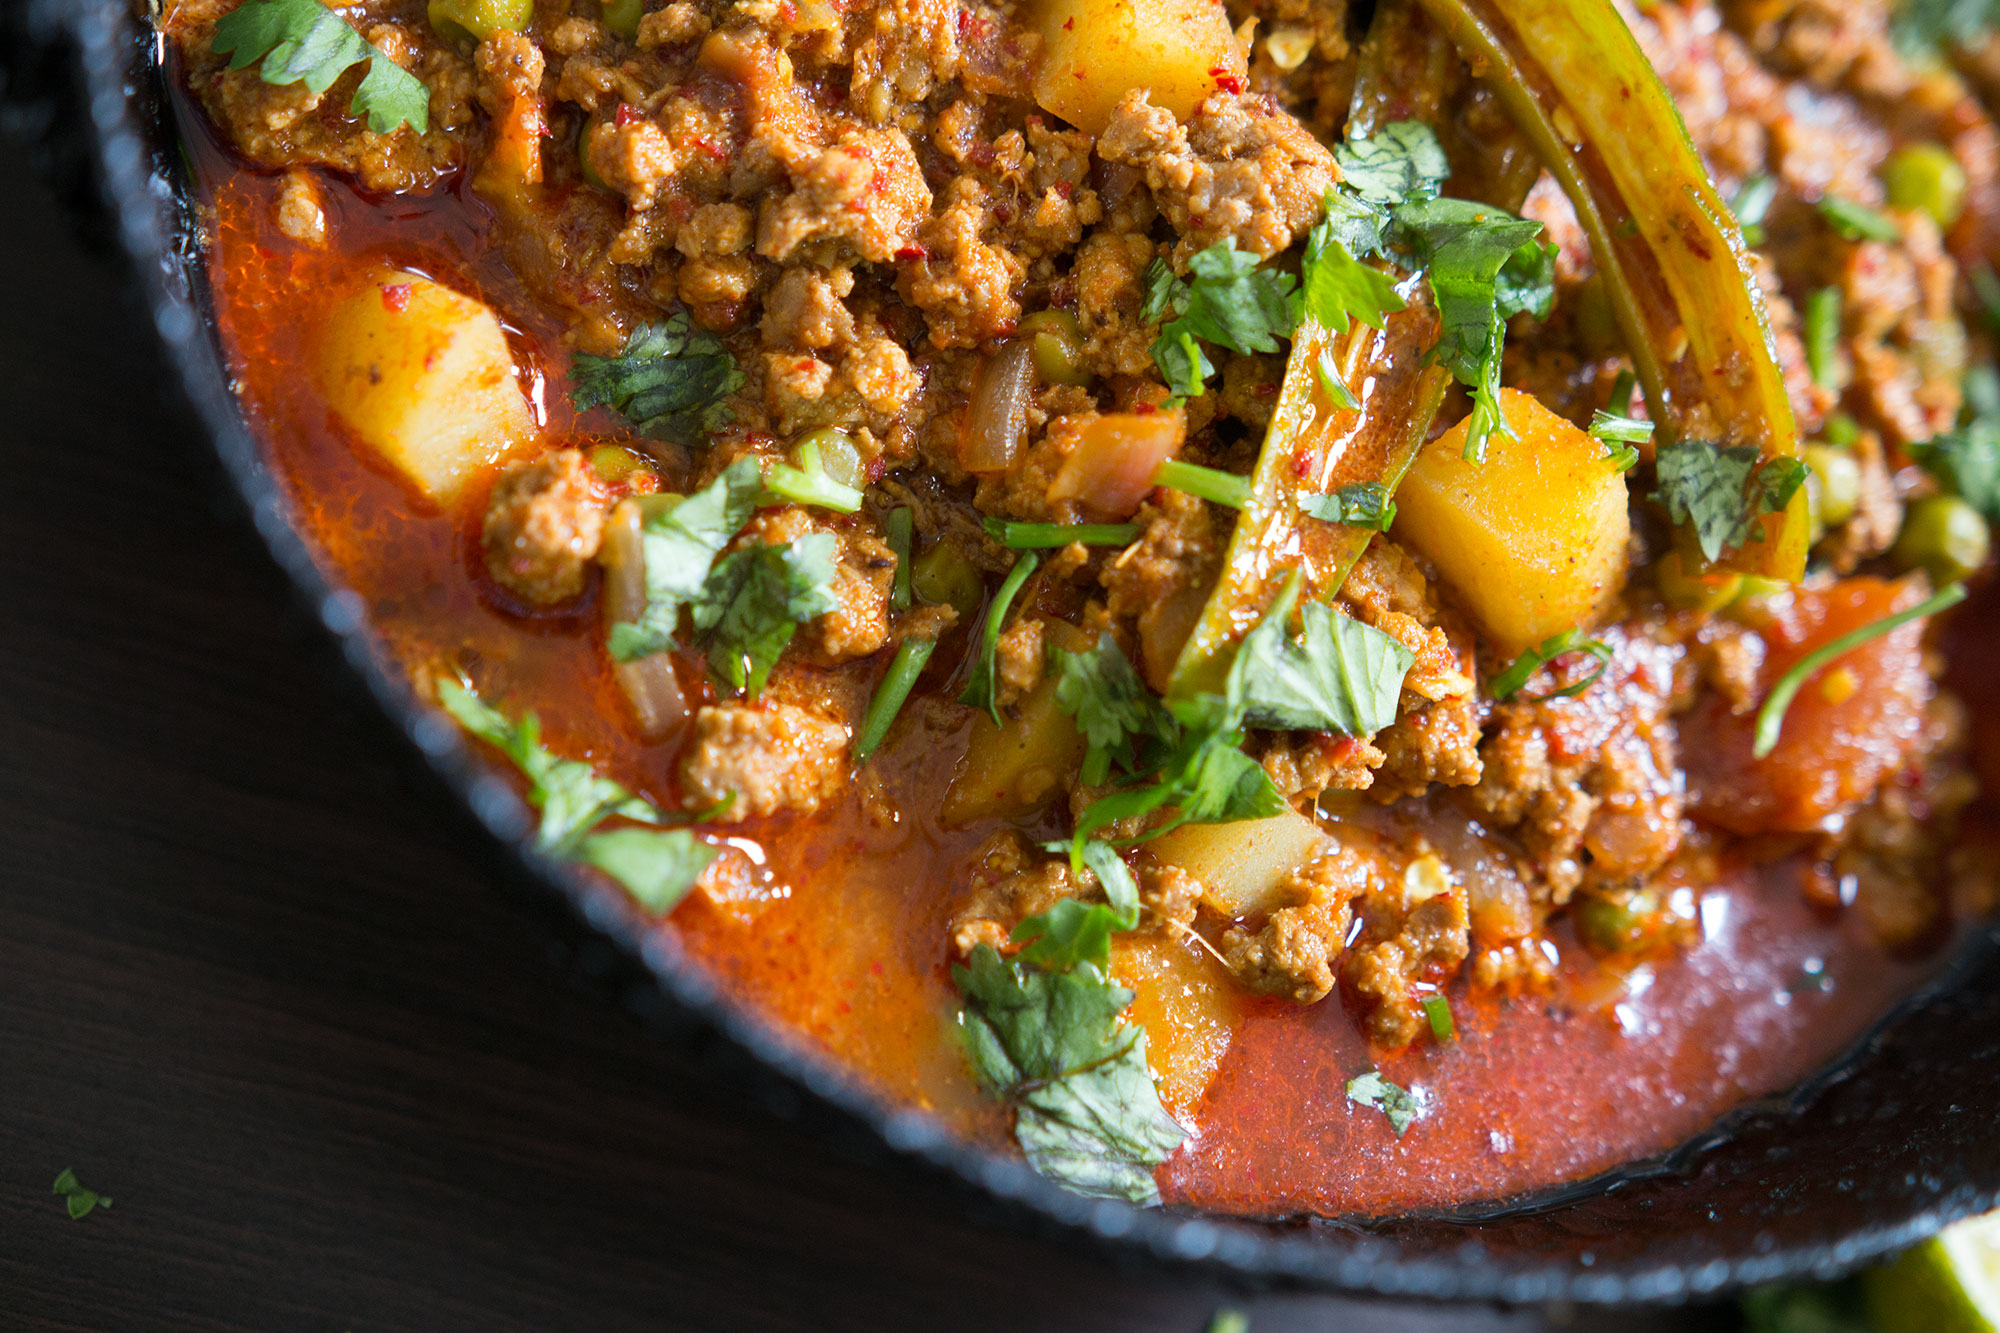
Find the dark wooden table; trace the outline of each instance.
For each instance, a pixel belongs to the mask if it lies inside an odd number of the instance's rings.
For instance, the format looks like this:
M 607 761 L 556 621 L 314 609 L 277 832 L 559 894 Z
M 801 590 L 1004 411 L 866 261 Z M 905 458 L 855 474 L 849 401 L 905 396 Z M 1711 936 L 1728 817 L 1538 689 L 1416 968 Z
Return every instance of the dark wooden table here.
M 46 195 L 24 187 L 21 150 L 0 144 L 0 546 L 0 1329 L 479 1330 L 1089 1329 L 1197 1333 L 1223 1305 L 1250 1311 L 1254 1329 L 1514 1330 L 1546 1327 L 1550 1313 L 1391 1307 L 1299 1294 L 1244 1294 L 1203 1273 L 1121 1269 L 1075 1247 L 1009 1233 L 949 1183 L 863 1160 L 782 1118 L 564 978 L 530 912 L 493 886 L 491 854 L 330 665 L 275 572 L 232 517 L 185 418 L 167 405 L 146 339 L 110 265 L 84 256 Z M 74 1222 L 49 1187 L 64 1166 L 116 1203 Z

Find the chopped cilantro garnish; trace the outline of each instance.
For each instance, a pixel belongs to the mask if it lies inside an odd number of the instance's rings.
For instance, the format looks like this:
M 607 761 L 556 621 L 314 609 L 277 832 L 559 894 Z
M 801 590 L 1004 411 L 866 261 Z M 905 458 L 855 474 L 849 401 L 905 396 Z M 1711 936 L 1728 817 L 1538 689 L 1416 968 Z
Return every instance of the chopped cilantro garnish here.
M 1169 458 L 1158 465 L 1153 484 L 1188 493 L 1227 507 L 1241 509 L 1248 503 L 1251 485 L 1250 477 Z
M 1448 999 L 1441 995 L 1433 995 L 1425 998 L 1422 1002 L 1428 1025 L 1435 1040 L 1441 1042 L 1453 1040 L 1455 1035 L 1455 1024 L 1452 1010 Z
M 1656 426 L 1652 421 L 1601 409 L 1594 412 L 1588 431 L 1589 435 L 1606 446 L 1605 458 L 1612 462 L 1617 472 L 1629 471 L 1639 460 L 1638 444 L 1650 441 Z
M 1346 1096 L 1355 1104 L 1382 1111 L 1394 1132 L 1399 1139 L 1412 1123 L 1421 1116 L 1422 1106 L 1414 1093 L 1386 1079 L 1377 1071 L 1370 1070 L 1346 1083 Z
M 1909 446 L 1909 455 L 1935 477 L 1939 483 L 1971 504 L 1991 523 L 2000 523 L 2000 422 L 1976 417 L 1958 430 Z
M 1127 545 L 1139 536 L 1140 530 L 1137 524 L 1068 524 L 1015 522 L 987 516 L 983 521 L 985 532 L 1004 547 L 1015 550 L 1053 548 L 1076 543 L 1087 545 Z
M 1302 498 L 1301 507 L 1309 514 L 1322 520 L 1386 532 L 1395 520 L 1396 506 L 1386 486 L 1375 481 L 1349 485 L 1329 494 L 1313 494 Z
M 1089 746 L 1079 774 L 1086 785 L 1099 786 L 1107 780 L 1114 760 L 1127 769 L 1134 767 L 1133 745 L 1164 734 L 1173 723 L 1109 633 L 1101 633 L 1093 647 L 1077 653 L 1050 646 L 1049 659 L 1057 673 L 1056 702 L 1072 718 Z
M 1280 338 L 1289 337 L 1297 319 L 1291 303 L 1296 280 L 1287 273 L 1262 266 L 1256 255 L 1237 250 L 1233 238 L 1226 238 L 1190 257 L 1188 278 L 1177 278 L 1163 260 L 1154 260 L 1147 273 L 1141 316 L 1148 321 L 1164 320 L 1152 353 L 1169 387 L 1179 396 L 1198 396 L 1213 367 L 1196 343 L 1197 338 L 1244 354 L 1277 351 Z
M 593 833 L 580 840 L 575 851 L 578 859 L 606 873 L 623 885 L 641 907 L 656 915 L 666 915 L 678 905 L 717 856 L 717 849 L 686 829 L 622 828 Z
M 863 718 L 854 746 L 854 762 L 858 765 L 865 762 L 883 741 L 936 647 L 936 639 L 927 637 L 910 637 L 903 641 L 871 698 Z
M 514 721 L 485 703 L 472 689 L 457 680 L 443 679 L 437 685 L 438 701 L 462 727 L 509 759 L 530 782 L 529 802 L 542 813 L 536 840 L 542 850 L 565 855 L 587 831 L 613 815 L 648 823 L 659 823 L 660 813 L 654 806 L 615 781 L 602 776 L 588 763 L 560 758 L 541 744 L 539 718 L 531 711 Z
M 992 599 L 981 633 L 980 648 L 967 684 L 960 696 L 960 702 L 987 710 L 996 725 L 1002 725 L 997 694 L 997 642 L 1014 599 L 1038 566 L 1040 558 L 1035 551 L 1024 551 L 1018 557 Z
M 1763 243 L 1766 237 L 1762 225 L 1777 194 L 1778 183 L 1775 177 L 1765 173 L 1756 173 L 1744 180 L 1731 202 L 1731 208 L 1737 219 L 1746 245 L 1754 247 Z
M 113 1204 L 113 1199 L 84 1187 L 77 1179 L 72 1169 L 65 1167 L 55 1179 L 52 1193 L 65 1199 L 66 1210 L 71 1220 L 80 1220 L 99 1207 L 110 1208 Z
M 708 486 L 684 499 L 651 509 L 641 525 L 646 607 L 638 621 L 615 624 L 608 633 L 608 648 L 615 661 L 630 661 L 674 647 L 682 608 L 700 595 L 716 558 L 748 521 L 762 488 L 758 460 L 747 456 L 736 460 Z
M 1309 231 L 1301 268 L 1303 311 L 1324 327 L 1345 334 L 1354 319 L 1378 330 L 1384 326 L 1387 313 L 1404 309 L 1407 302 L 1396 292 L 1394 276 L 1357 258 L 1337 235 L 1337 196 L 1329 190 L 1326 216 Z
M 1059 901 L 1049 912 L 1024 918 L 1010 935 L 1010 942 L 1023 945 L 1016 957 L 1020 962 L 1046 968 L 1064 968 L 1080 961 L 1108 968 L 1111 934 L 1136 928 L 1140 906 L 1136 879 L 1116 848 L 1102 841 L 1090 840 L 1082 845 L 1080 859 L 1104 889 L 1109 905 L 1067 899 Z M 1069 851 L 1063 843 L 1048 845 L 1047 851 Z
M 1817 204 L 1818 210 L 1846 240 L 1854 241 L 1866 239 L 1881 242 L 1895 242 L 1901 240 L 1901 232 L 1894 221 L 1877 210 L 1837 195 L 1827 194 Z
M 1342 172 L 1341 186 L 1363 203 L 1383 208 L 1436 197 L 1450 172 L 1449 159 L 1431 127 L 1418 121 L 1390 122 L 1374 135 L 1335 146 L 1334 156 Z
M 897 610 L 907 610 L 912 605 L 913 595 L 912 591 L 913 511 L 905 506 L 899 506 L 888 513 L 885 523 L 886 539 L 897 561 L 891 593 L 891 607 Z
M 1885 635 L 1903 625 L 1938 613 L 1963 600 L 1967 595 L 1963 583 L 1953 583 L 1916 605 L 1856 629 L 1820 647 L 1799 660 L 1776 683 L 1757 713 L 1753 754 L 1761 760 L 1775 749 L 1781 734 L 1784 717 L 1791 703 L 1807 680 L 1828 664 L 1872 639 Z
M 354 65 L 367 61 L 368 71 L 356 89 L 348 111 L 355 116 L 366 115 L 371 132 L 387 135 L 406 123 L 420 134 L 427 132 L 430 88 L 365 39 L 344 19 L 316 0 L 250 0 L 217 20 L 210 50 L 231 56 L 229 68 L 240 70 L 261 59 L 260 75 L 265 84 L 280 85 L 303 82 L 312 93 L 321 94 Z
M 1144 1029 L 1119 1019 L 1134 994 L 1110 981 L 1098 963 L 1080 958 L 1057 971 L 1006 959 L 982 943 L 952 975 L 965 1001 L 958 1018 L 962 1040 L 981 1083 L 1016 1109 L 1015 1136 L 1032 1167 L 1055 1182 L 1083 1194 L 1152 1205 L 1160 1199 L 1150 1171 L 1178 1148 L 1186 1133 L 1163 1109 L 1146 1060 Z
M 763 484 L 768 497 L 781 502 L 815 506 L 843 513 L 854 513 L 860 509 L 864 496 L 861 490 L 834 479 L 825 469 L 818 443 L 808 439 L 797 448 L 798 466 L 775 464 L 766 471 Z
M 1899 50 L 1906 56 L 1935 56 L 1941 47 L 1972 44 L 1985 33 L 2000 25 L 2000 3 L 1995 0 L 1906 0 L 1893 8 L 1891 33 Z
M 1443 323 L 1438 344 L 1430 354 L 1473 392 L 1474 404 L 1464 451 L 1467 459 L 1483 459 L 1488 438 L 1496 430 L 1512 434 L 1496 403 L 1506 319 L 1519 312 L 1547 316 L 1553 296 L 1553 246 L 1538 239 L 1541 224 L 1514 218 L 1503 211 L 1467 200 L 1434 199 L 1398 207 L 1394 216 L 1396 240 L 1426 271 Z
M 572 368 L 572 402 L 580 410 L 605 404 L 615 409 L 647 436 L 694 444 L 732 419 L 726 399 L 744 385 L 745 377 L 732 355 L 712 333 L 692 328 L 685 311 L 660 322 L 644 325 L 631 334 L 622 353 L 614 358 L 577 353 Z
M 1302 575 L 1294 570 L 1259 624 L 1246 635 L 1227 676 L 1227 696 L 1249 725 L 1268 728 L 1326 731 L 1357 737 L 1370 735 L 1395 720 L 1403 680 L 1416 659 L 1410 649 L 1393 637 L 1312 600 L 1302 608 L 1303 634 L 1292 639 L 1288 624 L 1302 592 Z
M 1541 667 L 1568 653 L 1585 652 L 1597 658 L 1599 664 L 1591 674 L 1571 685 L 1523 700 L 1532 703 L 1581 694 L 1602 676 L 1614 657 L 1609 646 L 1572 628 L 1549 638 L 1521 655 L 1503 671 L 1489 680 L 1489 692 L 1494 699 L 1504 702 L 1512 698 Z
M 642 907 L 662 916 L 677 905 L 717 856 L 717 850 L 686 829 L 628 828 L 596 832 L 596 826 L 612 816 L 655 826 L 670 818 L 644 799 L 580 761 L 559 758 L 540 744 L 539 718 L 531 711 L 515 722 L 491 707 L 464 683 L 448 679 L 438 681 L 437 696 L 442 707 L 469 732 L 501 752 L 530 780 L 529 802 L 542 813 L 535 844 L 552 856 L 594 866 L 622 884 Z M 733 802 L 732 796 L 694 818 L 715 818 Z
M 697 595 L 689 603 L 694 625 L 707 644 L 710 667 L 718 677 L 753 697 L 762 690 L 774 665 L 800 624 L 833 610 L 837 603 L 833 590 L 838 539 L 831 531 L 810 533 L 782 546 L 755 542 L 716 561 Z
M 1658 486 L 1656 497 L 1666 506 L 1673 522 L 1692 525 L 1702 555 L 1710 563 L 1762 534 L 1757 521 L 1764 514 L 1782 512 L 1805 479 L 1806 467 L 1797 457 L 1782 457 L 1764 460 L 1755 445 L 1723 447 L 1709 441 L 1688 438 L 1660 448 L 1656 455 Z

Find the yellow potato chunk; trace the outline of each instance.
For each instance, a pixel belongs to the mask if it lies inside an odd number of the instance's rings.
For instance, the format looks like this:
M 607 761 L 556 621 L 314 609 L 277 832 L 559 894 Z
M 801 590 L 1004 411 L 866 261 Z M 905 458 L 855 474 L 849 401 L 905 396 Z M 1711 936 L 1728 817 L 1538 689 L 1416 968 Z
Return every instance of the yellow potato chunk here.
M 1062 793 L 1065 780 L 1083 760 L 1087 744 L 1069 715 L 1057 703 L 1055 673 L 1049 672 L 1019 703 L 1004 727 L 996 727 L 983 711 L 976 713 L 966 754 L 943 797 L 939 818 L 949 827 L 981 818 L 1027 814 Z
M 1203 904 L 1224 918 L 1239 918 L 1267 912 L 1290 904 L 1276 893 L 1288 873 L 1316 859 L 1329 837 L 1312 819 L 1292 811 L 1271 818 L 1220 824 L 1185 825 L 1155 840 L 1149 848 L 1156 857 L 1181 869 L 1204 885 Z
M 1136 994 L 1128 1014 L 1146 1029 L 1147 1056 L 1165 1109 L 1184 1123 L 1212 1080 L 1243 1013 L 1244 994 L 1215 959 L 1191 941 L 1159 935 L 1132 934 L 1117 936 L 1112 959 L 1113 978 Z
M 497 317 L 482 303 L 414 273 L 383 269 L 371 275 L 354 294 L 335 306 L 320 333 L 315 379 L 330 408 L 348 428 L 435 504 L 449 504 L 470 480 L 532 439 L 536 425 L 517 381 L 512 355 Z
M 1523 392 L 1501 389 L 1500 410 L 1518 438 L 1495 432 L 1482 464 L 1464 460 L 1465 423 L 1453 428 L 1421 451 L 1396 492 L 1395 534 L 1429 558 L 1464 607 L 1503 654 L 1513 656 L 1570 627 L 1589 627 L 1605 613 L 1625 581 L 1629 532 L 1626 480 L 1606 456 L 1606 447 Z
M 1038 16 L 1045 54 L 1033 88 L 1036 100 L 1045 110 L 1092 134 L 1102 131 L 1119 101 L 1133 88 L 1148 90 L 1151 101 L 1186 121 L 1198 103 L 1219 89 L 1241 89 L 1248 66 L 1219 0 L 1044 0 Z

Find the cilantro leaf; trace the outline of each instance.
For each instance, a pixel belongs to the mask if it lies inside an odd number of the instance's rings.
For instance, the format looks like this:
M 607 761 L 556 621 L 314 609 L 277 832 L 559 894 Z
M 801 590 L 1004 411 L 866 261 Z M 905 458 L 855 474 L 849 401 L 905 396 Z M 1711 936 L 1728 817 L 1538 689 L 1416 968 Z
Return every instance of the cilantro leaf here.
M 1805 479 L 1806 466 L 1796 458 L 1775 458 L 1765 462 L 1754 445 L 1724 447 L 1707 440 L 1687 439 L 1660 448 L 1656 455 L 1659 498 L 1675 523 L 1692 525 L 1703 557 L 1711 563 L 1750 540 L 1763 537 L 1757 521 L 1763 514 L 1782 512 Z
M 800 624 L 832 610 L 838 604 L 833 589 L 838 538 L 831 532 L 817 531 L 784 545 L 753 543 L 718 560 L 690 605 L 693 622 L 706 641 L 711 668 L 717 676 L 753 698 L 762 690 L 770 672 Z
M 595 867 L 623 885 L 641 907 L 661 916 L 674 909 L 719 853 L 686 829 L 622 828 L 606 832 L 592 832 L 606 818 L 617 817 L 655 826 L 671 817 L 582 761 L 559 758 L 540 744 L 538 718 L 531 712 L 512 722 L 461 682 L 447 679 L 437 683 L 438 701 L 465 729 L 509 758 L 530 781 L 529 802 L 541 811 L 536 845 L 549 854 Z M 731 796 L 694 818 L 713 818 L 734 801 Z
M 1991 522 L 2000 522 L 2000 423 L 1977 416 L 1961 429 L 1909 446 L 1910 456 L 1936 478 L 1939 483 L 1971 504 Z
M 1294 570 L 1262 620 L 1245 636 L 1227 676 L 1226 692 L 1232 703 L 1239 703 L 1249 725 L 1272 728 L 1331 731 L 1350 736 L 1368 736 L 1395 720 L 1403 680 L 1415 661 L 1412 651 L 1393 637 L 1311 600 L 1303 608 L 1304 635 L 1299 639 L 1290 638 L 1289 622 L 1300 597 L 1303 577 Z
M 982 945 L 952 974 L 965 1002 L 958 1016 L 962 1040 L 981 1083 L 1016 1107 L 1015 1136 L 1032 1167 L 1061 1185 L 1084 1194 L 1152 1205 L 1160 1199 L 1150 1171 L 1179 1147 L 1186 1133 L 1164 1110 L 1146 1062 L 1144 1029 L 1119 1020 L 1133 993 L 1113 984 L 1095 963 L 1081 960 L 1058 972 L 1004 960 L 989 946 Z
M 1104 905 L 1063 898 L 1047 912 L 1026 917 L 1014 928 L 1009 940 L 1023 946 L 1015 956 L 1022 964 L 1051 969 L 1062 969 L 1083 961 L 1108 968 L 1111 934 L 1118 930 L 1131 928 L 1112 909 Z
M 1466 458 L 1481 459 L 1492 431 L 1512 432 L 1498 408 L 1500 360 L 1506 319 L 1517 312 L 1545 316 L 1552 300 L 1553 247 L 1538 240 L 1541 224 L 1515 218 L 1501 210 L 1467 200 L 1433 199 L 1399 206 L 1394 215 L 1396 240 L 1426 272 L 1443 325 L 1429 359 L 1443 364 L 1475 395 L 1465 448 Z
M 1156 321 L 1168 315 L 1152 348 L 1154 360 L 1169 387 L 1179 396 L 1198 397 L 1214 368 L 1198 345 L 1197 339 L 1243 353 L 1274 352 L 1297 323 L 1291 297 L 1296 280 L 1289 274 L 1263 266 L 1255 255 L 1237 249 L 1233 238 L 1226 238 L 1190 257 L 1188 279 L 1176 278 L 1163 260 L 1154 260 L 1147 273 L 1142 318 Z
M 1406 304 L 1396 290 L 1392 274 L 1358 260 L 1338 234 L 1337 197 L 1329 190 L 1325 217 L 1309 231 L 1302 263 L 1302 299 L 1305 313 L 1326 328 L 1345 334 L 1355 319 L 1378 330 L 1384 327 L 1387 313 L 1404 309 Z
M 215 53 L 230 55 L 229 69 L 240 70 L 261 59 L 260 78 L 272 86 L 303 82 L 313 94 L 322 94 L 354 65 L 366 61 L 369 68 L 351 100 L 350 115 L 366 116 L 371 132 L 385 135 L 408 123 L 419 135 L 428 131 L 429 88 L 368 41 L 345 20 L 316 0 L 250 0 L 217 21 L 210 49 Z
M 1055 695 L 1058 706 L 1073 719 L 1089 746 L 1080 774 L 1085 785 L 1098 786 L 1107 780 L 1113 760 L 1127 761 L 1136 742 L 1161 735 L 1173 726 L 1173 722 L 1109 633 L 1101 633 L 1093 647 L 1076 653 L 1050 645 L 1049 659 L 1057 674 Z
M 1384 1114 L 1397 1138 L 1402 1137 L 1412 1123 L 1422 1116 L 1422 1105 L 1414 1093 L 1386 1079 L 1377 1071 L 1371 1070 L 1346 1083 L 1346 1096 L 1355 1104 L 1378 1110 Z
M 762 489 L 760 466 L 755 458 L 746 456 L 738 459 L 706 487 L 682 500 L 648 510 L 641 527 L 646 606 L 639 620 L 611 626 L 607 647 L 615 661 L 630 661 L 675 647 L 681 608 L 701 594 L 716 558 L 749 520 Z
M 55 1179 L 52 1193 L 65 1199 L 66 1210 L 71 1220 L 80 1220 L 99 1207 L 109 1208 L 113 1206 L 113 1199 L 84 1187 L 77 1179 L 72 1169 L 65 1167 Z
M 998 703 L 996 650 L 999 636 L 1014 599 L 1039 564 L 1040 558 L 1037 552 L 1028 550 L 1022 552 L 994 595 L 981 630 L 980 648 L 967 684 L 960 696 L 960 702 L 986 710 L 997 726 L 1002 724 Z
M 1844 238 L 1850 241 L 1869 240 L 1894 244 L 1901 239 L 1901 230 L 1892 219 L 1872 208 L 1838 195 L 1828 194 L 1819 199 L 1817 209 Z
M 577 847 L 577 858 L 618 880 L 641 906 L 658 916 L 672 912 L 720 853 L 687 829 L 626 828 L 588 834 Z
M 692 328 L 686 312 L 677 313 L 662 322 L 644 325 L 632 332 L 622 353 L 610 358 L 579 352 L 572 363 L 572 401 L 579 410 L 608 404 L 647 436 L 691 444 L 718 430 L 733 417 L 725 400 L 743 386 L 746 378 L 732 355 L 712 333 Z
M 1436 197 L 1450 172 L 1450 163 L 1433 129 L 1419 121 L 1398 121 L 1387 124 L 1371 137 L 1344 142 L 1333 151 L 1342 172 L 1341 186 L 1365 203 L 1387 207 Z
M 464 683 L 446 678 L 437 683 L 438 702 L 462 727 L 509 758 L 530 782 L 529 802 L 542 814 L 536 840 L 538 848 L 564 855 L 583 834 L 603 820 L 614 815 L 654 824 L 662 817 L 654 806 L 612 779 L 601 776 L 586 762 L 560 758 L 541 744 L 538 716 L 530 711 L 515 722 L 491 707 Z
M 1579 629 L 1571 628 L 1549 638 L 1522 654 L 1504 670 L 1489 681 L 1489 692 L 1494 699 L 1505 702 L 1521 690 L 1536 670 L 1559 657 L 1574 652 L 1586 652 L 1597 658 L 1599 664 L 1591 674 L 1576 683 L 1524 701 L 1532 703 L 1581 694 L 1602 676 L 1613 659 L 1613 650 L 1601 641 L 1587 637 Z
M 1387 532 L 1395 519 L 1396 507 L 1388 488 L 1379 482 L 1364 482 L 1350 485 L 1331 493 L 1306 495 L 1301 501 L 1301 506 L 1308 514 L 1326 521 Z

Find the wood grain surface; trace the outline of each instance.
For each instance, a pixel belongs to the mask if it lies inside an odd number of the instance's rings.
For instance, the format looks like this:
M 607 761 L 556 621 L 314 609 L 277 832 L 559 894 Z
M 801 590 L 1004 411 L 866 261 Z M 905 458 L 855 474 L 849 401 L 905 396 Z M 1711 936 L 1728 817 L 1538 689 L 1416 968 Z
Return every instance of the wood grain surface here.
M 961 1188 L 827 1143 L 565 980 L 533 915 L 492 884 L 492 854 L 332 663 L 210 473 L 198 434 L 168 397 L 113 266 L 82 255 L 14 145 L 0 150 L 0 461 L 0 1329 L 327 1330 L 1115 1330 L 1198 1333 L 1223 1305 L 1247 1310 L 1255 1333 L 1310 1329 L 1444 1331 L 1713 1326 L 1720 1312 L 1631 1316 L 1409 1307 L 1237 1290 L 1202 1272 L 1119 1266 L 1067 1243 L 1017 1235 Z M 116 1204 L 73 1222 L 49 1187 L 64 1166 Z

